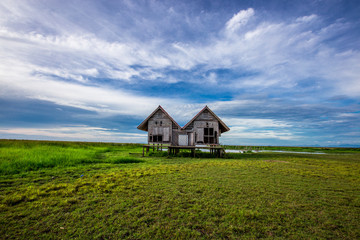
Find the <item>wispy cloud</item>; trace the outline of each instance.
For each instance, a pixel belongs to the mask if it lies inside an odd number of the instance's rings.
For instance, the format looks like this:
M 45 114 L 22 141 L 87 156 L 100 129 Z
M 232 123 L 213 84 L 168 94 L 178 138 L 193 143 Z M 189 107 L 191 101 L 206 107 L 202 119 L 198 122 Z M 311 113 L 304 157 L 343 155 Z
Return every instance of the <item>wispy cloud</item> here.
M 253 128 L 261 128 L 259 129 L 268 128 L 289 128 L 289 130 L 292 126 L 292 124 L 282 121 L 270 119 L 259 119 L 239 118 L 223 118 L 224 121 L 232 124 L 232 126 L 248 128 L 248 129 Z
M 223 118 L 223 122 L 224 121 L 230 124 L 231 130 L 230 132 L 224 134 L 223 136 L 225 143 L 230 144 L 235 139 L 263 139 L 286 140 L 296 140 L 301 137 L 298 132 L 294 132 L 293 125 L 289 123 L 282 121 L 270 119 L 264 119 L 234 118 Z
M 285 140 L 295 140 L 297 137 L 292 133 L 288 131 L 287 132 L 283 131 L 267 130 L 260 130 L 246 131 L 240 130 L 235 128 L 231 133 L 226 134 L 225 133 L 223 137 L 224 139 L 224 143 L 229 144 L 234 141 L 234 139 L 242 140 L 247 139 L 266 139 Z
M 238 30 L 241 26 L 246 25 L 249 20 L 254 14 L 254 10 L 252 8 L 248 8 L 250 9 L 240 11 L 236 14 L 227 22 L 226 23 L 226 30 L 232 33 Z
M 112 89 L 108 87 L 96 86 L 90 86 L 74 83 L 59 81 L 48 76 L 43 76 L 38 74 L 32 75 L 33 66 L 25 65 L 18 62 L 11 62 L 6 67 L 0 66 L 0 75 L 1 79 L 0 84 L 1 88 L 0 92 L 3 97 L 12 97 L 16 96 L 23 98 L 35 99 L 53 102 L 59 105 L 74 107 L 96 112 L 105 116 L 114 114 L 137 115 L 144 116 L 148 110 L 153 108 L 162 103 L 174 104 L 180 100 L 173 99 L 169 99 L 158 97 L 147 97 L 136 95 L 120 89 Z
M 36 139 L 51 140 L 82 140 L 86 139 L 88 141 L 102 141 L 125 142 L 143 142 L 147 135 L 146 134 L 130 133 L 125 133 L 116 131 L 116 129 L 109 129 L 96 127 L 84 126 L 65 126 L 45 128 L 14 128 L 8 129 L 4 128 L 0 128 L 0 132 L 3 136 L 8 137 L 27 138 L 31 137 Z

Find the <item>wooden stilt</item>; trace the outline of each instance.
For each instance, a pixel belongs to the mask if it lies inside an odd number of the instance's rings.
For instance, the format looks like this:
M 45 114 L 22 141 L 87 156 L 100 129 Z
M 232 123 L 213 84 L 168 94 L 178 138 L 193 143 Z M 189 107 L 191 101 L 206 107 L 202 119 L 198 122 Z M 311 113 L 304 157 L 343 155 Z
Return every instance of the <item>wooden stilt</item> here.
M 196 157 L 196 150 L 199 149 L 208 149 L 210 153 L 211 154 L 216 156 L 217 157 L 223 157 L 223 156 L 225 152 L 223 148 L 222 147 L 212 146 L 206 147 L 186 146 L 168 146 L 167 148 L 168 156 L 171 155 L 176 155 L 179 153 L 181 149 L 186 150 L 190 150 L 191 157 Z M 163 147 L 163 144 L 157 144 L 156 147 L 154 143 L 151 147 L 151 145 L 144 145 L 143 148 L 143 156 L 145 155 L 144 148 L 146 148 L 146 153 L 150 150 L 148 149 L 152 147 L 153 151 L 160 149 L 162 152 Z

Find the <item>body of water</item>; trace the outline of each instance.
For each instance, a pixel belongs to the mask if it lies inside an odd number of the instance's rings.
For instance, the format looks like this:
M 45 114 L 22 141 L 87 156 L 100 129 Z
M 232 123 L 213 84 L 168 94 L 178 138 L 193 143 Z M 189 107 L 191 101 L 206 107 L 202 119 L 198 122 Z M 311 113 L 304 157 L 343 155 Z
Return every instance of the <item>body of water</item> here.
M 322 152 L 302 152 L 292 151 L 274 150 L 239 150 L 229 149 L 225 149 L 225 153 L 241 153 L 250 152 L 250 151 L 254 153 L 262 152 L 266 152 L 283 153 L 287 153 L 304 154 L 326 154 Z M 210 150 L 208 149 L 196 149 L 204 152 L 210 152 Z M 163 148 L 162 151 L 167 151 L 167 148 Z
M 290 151 L 274 150 L 252 150 L 250 151 L 255 153 L 258 152 L 267 152 L 284 153 L 290 153 L 307 154 L 326 154 L 322 152 L 304 152 Z M 225 149 L 225 152 L 228 153 L 243 153 L 248 151 L 241 150 Z

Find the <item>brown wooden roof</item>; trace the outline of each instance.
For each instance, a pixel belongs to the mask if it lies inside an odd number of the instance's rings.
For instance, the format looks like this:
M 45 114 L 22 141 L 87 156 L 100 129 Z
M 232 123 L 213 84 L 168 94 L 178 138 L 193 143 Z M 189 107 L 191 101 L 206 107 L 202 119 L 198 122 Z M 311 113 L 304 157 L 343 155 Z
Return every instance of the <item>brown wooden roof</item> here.
M 229 131 L 230 129 L 214 112 L 207 106 L 205 106 L 202 110 L 189 121 L 182 129 L 186 129 L 186 127 L 187 127 L 198 117 L 199 117 L 200 114 L 206 110 L 208 110 L 210 113 L 211 114 L 219 121 L 220 125 L 221 133 L 223 133 Z
M 147 123 L 150 118 L 159 110 L 161 110 L 175 125 L 180 129 L 181 129 L 180 125 L 163 109 L 160 105 L 143 121 L 137 128 L 140 130 L 147 131 L 148 131 L 148 125 Z

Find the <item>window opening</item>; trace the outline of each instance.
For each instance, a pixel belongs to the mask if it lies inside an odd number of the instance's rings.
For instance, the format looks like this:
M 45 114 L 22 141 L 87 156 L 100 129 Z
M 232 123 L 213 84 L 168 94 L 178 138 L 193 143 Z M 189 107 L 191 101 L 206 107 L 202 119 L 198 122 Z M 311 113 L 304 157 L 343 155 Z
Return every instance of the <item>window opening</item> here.
M 153 135 L 152 137 L 152 141 L 150 142 L 162 142 L 163 140 L 163 136 L 161 135 Z
M 204 128 L 204 143 L 207 144 L 216 144 L 216 134 L 214 134 L 214 128 Z

